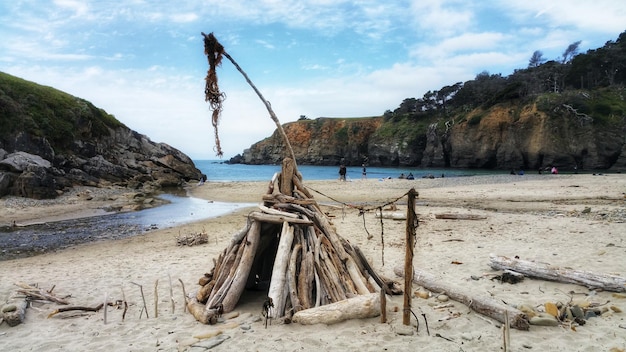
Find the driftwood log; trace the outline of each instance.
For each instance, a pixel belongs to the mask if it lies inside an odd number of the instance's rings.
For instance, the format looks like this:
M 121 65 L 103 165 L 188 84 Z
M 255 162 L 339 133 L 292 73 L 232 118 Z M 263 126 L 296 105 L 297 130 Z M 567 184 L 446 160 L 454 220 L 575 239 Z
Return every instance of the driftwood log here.
M 477 296 L 471 296 L 467 294 L 465 289 L 452 285 L 443 283 L 433 275 L 424 271 L 418 269 L 414 269 L 413 281 L 417 284 L 435 293 L 444 293 L 451 299 L 464 304 L 478 313 L 496 320 L 504 324 L 506 321 L 505 314 L 508 314 L 509 326 L 516 329 L 523 330 L 529 330 L 529 325 L 528 317 L 524 313 L 519 310 L 509 306 L 489 297 Z M 404 276 L 404 272 L 403 267 L 399 266 L 393 269 L 397 276 Z
M 380 294 L 373 293 L 366 295 L 361 295 L 357 296 L 330 304 L 300 311 L 294 314 L 292 321 L 303 325 L 326 324 L 332 324 L 351 319 L 362 319 L 375 317 L 381 315 Z
M 26 311 L 28 304 L 26 296 L 23 295 L 16 292 L 14 292 L 3 307 L 1 313 L 3 321 L 6 321 L 9 326 L 14 327 L 24 322 Z
M 345 300 L 350 297 L 375 293 L 382 289 L 389 294 L 401 294 L 400 285 L 377 274 L 357 247 L 338 235 L 333 225 L 304 186 L 294 163 L 284 161 L 281 173 L 273 178 L 258 210 L 250 213 L 245 227 L 233 236 L 227 247 L 213 262 L 213 269 L 199 279 L 200 288 L 195 295 L 187 298 L 187 308 L 200 322 L 212 324 L 214 314 L 227 313 L 233 310 L 244 290 L 251 289 L 267 292 L 258 294 L 270 297 L 275 307 L 268 311 L 271 318 L 281 318 L 313 308 Z
M 510 270 L 531 277 L 560 282 L 571 283 L 593 288 L 600 288 L 607 291 L 622 292 L 626 292 L 626 278 L 615 275 L 574 270 L 569 268 L 563 268 L 544 263 L 522 260 L 520 259 L 494 255 L 490 255 L 490 265 L 493 269 L 500 270 Z
M 54 295 L 52 291 L 54 287 L 48 291 L 46 291 L 40 288 L 20 282 L 15 284 L 15 285 L 19 287 L 10 297 L 2 308 L 1 312 L 2 320 L 6 321 L 9 326 L 15 326 L 21 324 L 24 320 L 29 301 L 36 301 L 34 300 L 52 302 L 63 305 L 68 305 L 67 301 Z
M 460 214 L 446 213 L 443 213 L 439 214 L 435 214 L 435 218 L 438 219 L 459 220 L 482 220 L 487 219 L 487 217 L 482 215 L 472 214 Z

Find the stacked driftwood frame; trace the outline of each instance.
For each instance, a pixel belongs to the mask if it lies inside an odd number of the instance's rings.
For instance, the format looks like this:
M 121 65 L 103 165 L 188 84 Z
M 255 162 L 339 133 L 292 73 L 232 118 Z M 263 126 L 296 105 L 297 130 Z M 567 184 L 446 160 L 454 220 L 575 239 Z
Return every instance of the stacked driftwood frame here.
M 383 288 L 387 294 L 400 294 L 399 284 L 382 277 L 374 271 L 360 250 L 338 235 L 325 214 L 304 186 L 292 159 L 284 158 L 282 171 L 273 178 L 258 210 L 249 214 L 246 226 L 238 233 L 234 235 L 229 245 L 214 261 L 214 268 L 200 279 L 201 288 L 188 302 L 189 309 L 199 322 L 214 323 L 218 315 L 233 310 L 245 289 L 258 288 L 261 283 L 269 282 L 267 297 L 273 304 L 273 308 L 268 312 L 272 318 L 290 317 L 298 311 L 334 303 L 356 296 L 378 292 Z M 275 192 L 275 181 L 279 183 Z

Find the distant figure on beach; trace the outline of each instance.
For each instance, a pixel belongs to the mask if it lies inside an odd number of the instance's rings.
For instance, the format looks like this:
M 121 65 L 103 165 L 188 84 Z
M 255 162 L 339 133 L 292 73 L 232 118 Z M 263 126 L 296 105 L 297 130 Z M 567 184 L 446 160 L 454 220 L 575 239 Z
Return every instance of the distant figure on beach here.
M 346 181 L 346 177 L 347 169 L 345 165 L 343 164 L 341 164 L 339 168 L 339 180 L 342 181 Z
M 366 165 L 364 164 L 362 164 L 362 179 L 366 179 L 367 177 Z
M 401 173 L 399 177 L 399 179 L 405 179 L 406 177 L 404 173 Z
M 414 175 L 411 173 L 409 173 L 407 177 L 407 180 L 414 180 Z
M 524 175 L 524 171 L 522 168 L 518 173 L 518 175 Z
M 558 170 L 554 165 L 551 170 L 551 173 L 554 174 L 558 174 Z
M 208 177 L 204 174 L 202 174 L 200 180 L 198 184 L 198 186 L 202 185 L 206 182 L 207 178 Z

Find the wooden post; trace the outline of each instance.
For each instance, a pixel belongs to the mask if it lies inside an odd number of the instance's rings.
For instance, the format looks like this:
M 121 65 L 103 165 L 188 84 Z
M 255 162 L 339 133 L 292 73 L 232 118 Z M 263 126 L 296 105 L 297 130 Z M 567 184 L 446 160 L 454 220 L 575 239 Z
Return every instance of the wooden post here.
M 290 158 L 283 158 L 279 187 L 280 193 L 290 196 L 293 196 L 293 187 L 294 189 L 293 181 L 293 177 L 296 171 L 295 164 L 294 160 Z
M 381 287 L 380 294 L 380 308 L 381 312 L 380 321 L 381 323 L 385 323 L 387 322 L 386 309 L 386 296 L 384 287 Z
M 406 227 L 406 239 L 404 277 L 404 296 L 403 319 L 403 325 L 410 325 L 411 296 L 412 292 L 413 266 L 413 250 L 415 242 L 415 204 L 416 192 L 414 188 L 411 188 L 408 193 Z

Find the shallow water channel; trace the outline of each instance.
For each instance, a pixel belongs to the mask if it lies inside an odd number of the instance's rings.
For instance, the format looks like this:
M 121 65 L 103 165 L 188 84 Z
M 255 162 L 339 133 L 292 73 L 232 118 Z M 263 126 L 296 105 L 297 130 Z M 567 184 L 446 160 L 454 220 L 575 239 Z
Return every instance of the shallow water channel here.
M 0 261 L 31 256 L 45 252 L 88 242 L 111 239 L 119 239 L 136 235 L 151 230 L 171 227 L 204 219 L 220 216 L 251 205 L 247 203 L 234 203 L 214 202 L 192 197 L 183 197 L 170 194 L 163 194 L 158 197 L 170 202 L 161 206 L 134 212 L 111 213 L 97 216 L 37 224 L 21 227 L 0 226 Z

